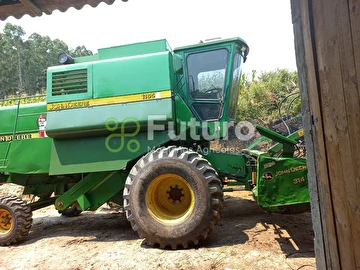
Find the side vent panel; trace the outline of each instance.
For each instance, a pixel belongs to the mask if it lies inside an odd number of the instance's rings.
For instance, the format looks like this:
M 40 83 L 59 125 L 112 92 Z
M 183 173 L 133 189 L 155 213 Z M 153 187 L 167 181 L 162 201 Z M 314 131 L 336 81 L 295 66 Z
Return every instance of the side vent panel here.
M 56 72 L 52 73 L 52 96 L 66 95 L 75 94 L 87 93 L 88 89 L 88 73 L 87 69 L 79 69 L 77 70 L 73 70 Z

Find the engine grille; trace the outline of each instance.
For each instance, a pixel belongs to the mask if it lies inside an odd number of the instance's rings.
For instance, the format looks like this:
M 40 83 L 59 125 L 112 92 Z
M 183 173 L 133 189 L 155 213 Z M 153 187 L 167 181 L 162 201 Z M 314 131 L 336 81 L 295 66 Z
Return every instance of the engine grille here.
M 73 94 L 86 93 L 88 89 L 87 90 L 88 85 L 87 80 L 88 82 L 88 74 L 87 69 L 81 69 L 77 70 L 65 71 L 60 72 L 56 72 L 52 74 L 52 96 L 65 95 Z

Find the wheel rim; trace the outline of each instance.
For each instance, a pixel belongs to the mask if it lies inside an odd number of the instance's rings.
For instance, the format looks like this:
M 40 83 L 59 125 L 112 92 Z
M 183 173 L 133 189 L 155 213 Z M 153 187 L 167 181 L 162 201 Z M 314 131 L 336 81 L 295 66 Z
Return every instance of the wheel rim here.
M 13 222 L 11 213 L 7 210 L 5 209 L 1 209 L 0 207 L 0 235 L 3 235 L 8 233 L 9 232 L 10 232 L 13 227 Z
M 166 224 L 179 224 L 188 218 L 194 209 L 195 199 L 194 193 L 191 187 L 183 177 L 175 174 L 164 174 L 155 178 L 150 184 L 146 193 L 146 201 L 147 209 L 154 218 L 160 222 Z

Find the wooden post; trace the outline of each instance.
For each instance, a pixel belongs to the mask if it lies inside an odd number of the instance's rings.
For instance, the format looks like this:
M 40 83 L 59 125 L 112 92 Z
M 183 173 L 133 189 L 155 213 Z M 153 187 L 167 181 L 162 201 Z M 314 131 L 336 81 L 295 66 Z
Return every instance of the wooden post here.
M 318 269 L 360 269 L 360 85 L 360 2 L 355 0 L 341 0 L 337 1 L 319 0 L 291 0 L 295 41 L 295 47 L 301 93 L 303 102 L 303 119 L 308 157 L 309 181 L 309 187 L 311 198 L 313 226 L 315 234 L 315 251 Z

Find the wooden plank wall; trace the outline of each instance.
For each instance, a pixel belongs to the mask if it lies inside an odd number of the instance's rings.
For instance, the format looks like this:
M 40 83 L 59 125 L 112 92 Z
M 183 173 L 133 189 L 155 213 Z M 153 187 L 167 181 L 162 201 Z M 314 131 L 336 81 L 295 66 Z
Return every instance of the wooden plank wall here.
M 305 138 L 308 153 L 309 185 L 311 199 L 313 224 L 315 235 L 315 251 L 318 269 L 360 269 L 360 84 L 360 0 L 291 0 L 293 24 L 294 28 L 296 57 L 299 75 L 299 80 L 303 103 Z

